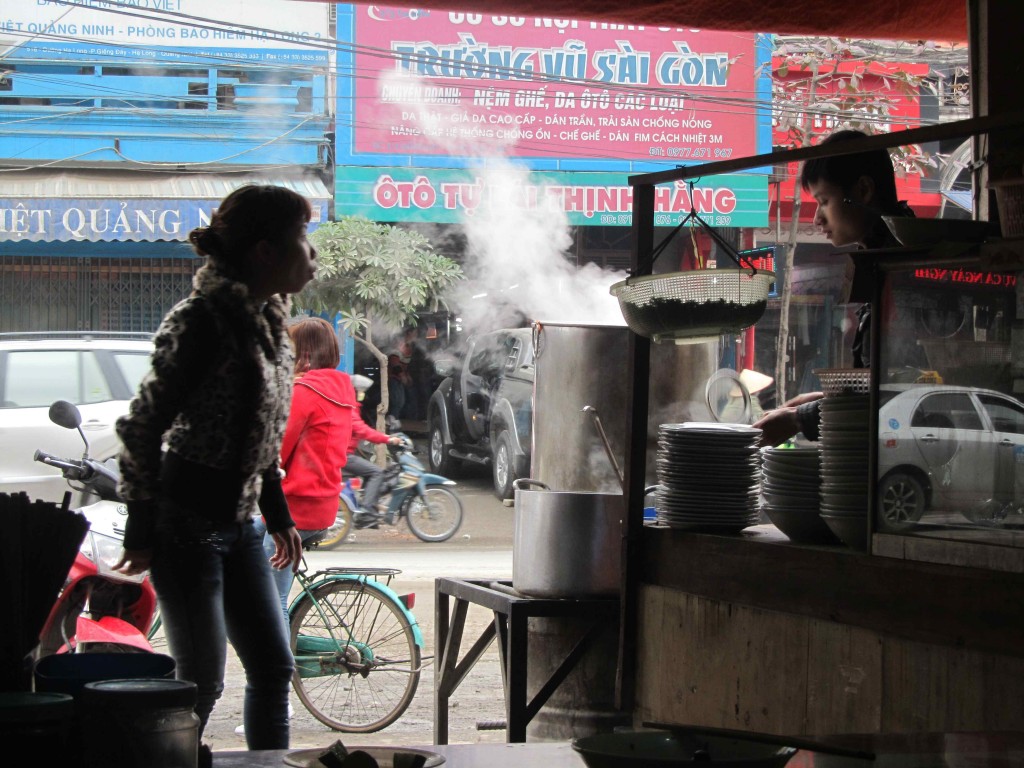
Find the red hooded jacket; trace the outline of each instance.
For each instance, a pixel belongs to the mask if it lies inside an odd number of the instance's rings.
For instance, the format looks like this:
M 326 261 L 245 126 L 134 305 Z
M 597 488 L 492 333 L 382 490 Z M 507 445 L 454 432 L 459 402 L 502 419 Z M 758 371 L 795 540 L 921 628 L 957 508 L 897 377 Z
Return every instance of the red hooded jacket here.
M 361 438 L 376 443 L 387 442 L 388 436 L 369 427 L 362 421 L 353 385 L 347 373 L 332 369 L 313 369 L 295 381 L 291 407 L 281 450 L 281 466 L 286 474 L 282 485 L 295 526 L 301 530 L 319 530 L 333 525 L 337 515 L 339 494 L 342 482 L 341 469 Z
M 286 473 L 282 485 L 295 526 L 301 530 L 318 530 L 331 526 L 336 519 L 341 481 L 341 468 L 345 463 L 352 432 L 353 416 L 357 409 L 354 389 L 347 374 L 333 369 L 313 369 L 295 381 L 292 402 L 281 450 L 281 466 Z

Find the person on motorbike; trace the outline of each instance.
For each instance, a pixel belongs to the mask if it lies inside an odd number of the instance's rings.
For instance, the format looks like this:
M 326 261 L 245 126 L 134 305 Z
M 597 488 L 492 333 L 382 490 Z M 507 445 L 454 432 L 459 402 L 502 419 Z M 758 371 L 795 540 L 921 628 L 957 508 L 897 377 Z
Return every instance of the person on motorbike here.
M 228 640 L 233 645 L 246 673 L 244 713 L 248 749 L 286 749 L 289 745 L 288 695 L 294 664 L 270 568 L 297 569 L 301 561 L 301 544 L 282 489 L 279 456 L 291 398 L 293 358 L 286 327 L 291 294 L 300 291 L 315 275 L 316 251 L 305 236 L 313 211 L 306 198 L 281 186 L 245 185 L 231 192 L 213 212 L 209 225 L 191 230 L 188 240 L 207 263 L 195 274 L 192 294 L 171 308 L 155 335 L 151 369 L 143 379 L 127 415 L 117 419 L 116 430 L 122 442 L 120 490 L 127 507 L 123 556 L 114 569 L 126 574 L 151 573 L 177 678 L 196 683 L 200 738 L 223 688 Z M 259 507 L 276 546 L 269 564 L 252 520 Z M 199 765 L 213 762 L 206 745 L 200 748 Z
M 343 476 L 351 476 L 360 477 L 364 487 L 361 510 L 354 515 L 353 524 L 356 528 L 378 528 L 380 516 L 377 505 L 384 479 L 383 470 L 376 464 L 358 454 L 359 441 L 364 440 L 376 444 L 400 445 L 403 441 L 400 437 L 388 435 L 372 428 L 363 421 L 357 408 L 353 415 L 351 440 L 348 446 L 346 462 L 342 468 Z

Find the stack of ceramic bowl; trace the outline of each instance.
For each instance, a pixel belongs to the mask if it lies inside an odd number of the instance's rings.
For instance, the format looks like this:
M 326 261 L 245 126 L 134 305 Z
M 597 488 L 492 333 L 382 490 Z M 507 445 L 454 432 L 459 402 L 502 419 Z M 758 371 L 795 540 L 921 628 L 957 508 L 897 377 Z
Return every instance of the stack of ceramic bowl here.
M 837 537 L 850 547 L 862 550 L 867 548 L 867 513 L 870 489 L 868 455 L 870 435 L 870 413 L 868 389 L 868 370 L 835 370 L 828 372 L 830 380 L 818 372 L 823 381 L 825 396 L 820 405 L 820 443 L 822 455 L 820 509 L 820 516 Z
M 659 484 L 656 494 L 657 520 L 670 527 L 727 532 L 739 530 L 758 523 L 760 459 L 757 443 L 762 431 L 746 425 L 702 422 L 688 422 L 675 424 L 662 424 L 659 429 L 657 468 Z
M 762 450 L 762 508 L 766 516 L 777 528 L 794 542 L 810 544 L 835 544 L 840 542 L 820 516 L 820 476 L 821 454 L 818 446 L 785 449 L 779 448 L 767 448 Z

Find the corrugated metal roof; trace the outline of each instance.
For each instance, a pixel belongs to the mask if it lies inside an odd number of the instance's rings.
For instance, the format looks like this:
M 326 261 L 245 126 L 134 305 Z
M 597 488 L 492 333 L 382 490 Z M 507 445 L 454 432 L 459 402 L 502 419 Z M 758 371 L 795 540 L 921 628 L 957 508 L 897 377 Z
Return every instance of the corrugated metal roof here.
M 0 173 L 0 196 L 5 198 L 134 199 L 199 199 L 220 200 L 237 187 L 251 183 L 277 185 L 291 189 L 310 199 L 330 199 L 332 194 L 318 177 L 311 173 L 276 174 L 232 173 L 206 174 L 174 174 L 130 171 L 53 170 L 49 171 L 21 171 Z

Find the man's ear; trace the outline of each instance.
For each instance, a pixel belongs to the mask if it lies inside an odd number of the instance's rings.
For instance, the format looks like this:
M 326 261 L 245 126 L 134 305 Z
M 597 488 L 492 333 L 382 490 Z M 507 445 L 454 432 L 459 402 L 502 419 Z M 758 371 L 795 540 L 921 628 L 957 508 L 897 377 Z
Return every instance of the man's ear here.
M 852 193 L 852 197 L 855 201 L 865 205 L 871 205 L 875 202 L 876 196 L 876 187 L 874 179 L 866 175 L 861 175 L 853 185 Z

